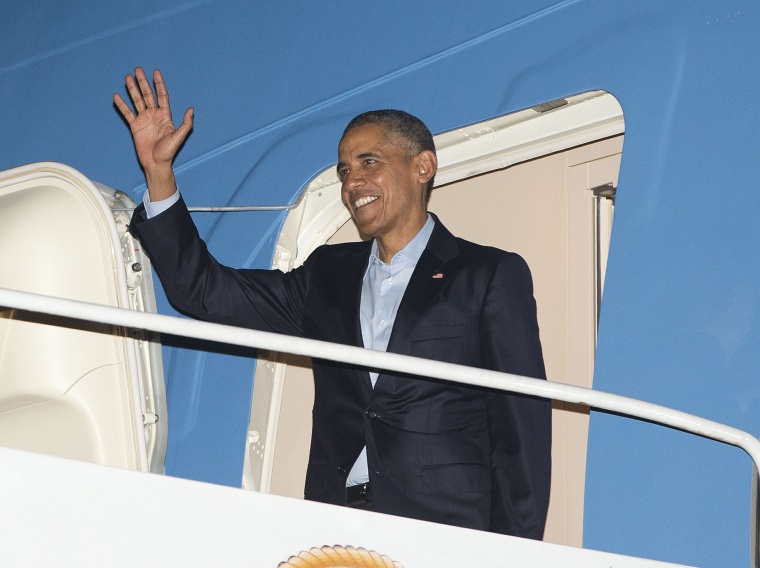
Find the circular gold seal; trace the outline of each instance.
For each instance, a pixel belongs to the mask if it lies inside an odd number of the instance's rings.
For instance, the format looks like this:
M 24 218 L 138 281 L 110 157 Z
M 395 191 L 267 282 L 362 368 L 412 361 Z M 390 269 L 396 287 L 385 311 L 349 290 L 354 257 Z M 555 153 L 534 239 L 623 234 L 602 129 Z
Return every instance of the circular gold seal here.
M 404 568 L 401 564 L 392 560 L 373 551 L 369 551 L 363 548 L 356 548 L 349 546 L 344 547 L 335 545 L 331 547 L 325 546 L 301 552 L 299 555 L 291 557 L 286 561 L 279 564 L 277 568 Z

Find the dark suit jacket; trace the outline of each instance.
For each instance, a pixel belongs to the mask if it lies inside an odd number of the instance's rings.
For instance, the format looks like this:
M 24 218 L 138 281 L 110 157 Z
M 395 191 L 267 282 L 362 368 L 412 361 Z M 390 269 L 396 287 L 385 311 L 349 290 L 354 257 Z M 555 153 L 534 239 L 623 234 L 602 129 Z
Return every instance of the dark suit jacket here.
M 532 538 L 542 538 L 549 498 L 551 429 L 550 401 L 381 372 L 373 390 L 367 371 L 328 361 L 314 360 L 315 395 L 311 449 L 305 489 L 306 499 L 345 505 L 345 484 L 348 472 L 366 443 L 376 511 Z M 209 255 L 182 201 L 157 217 L 146 221 L 142 206 L 136 210 L 131 227 L 150 256 L 172 303 L 183 313 L 205 320 L 358 346 L 363 346 L 359 316 L 362 280 L 371 250 L 369 241 L 319 247 L 302 266 L 288 273 L 272 270 L 237 270 L 222 266 Z M 416 267 L 399 308 L 387 351 L 540 378 L 545 375 L 529 269 L 520 256 L 455 238 L 437 219 L 430 241 Z

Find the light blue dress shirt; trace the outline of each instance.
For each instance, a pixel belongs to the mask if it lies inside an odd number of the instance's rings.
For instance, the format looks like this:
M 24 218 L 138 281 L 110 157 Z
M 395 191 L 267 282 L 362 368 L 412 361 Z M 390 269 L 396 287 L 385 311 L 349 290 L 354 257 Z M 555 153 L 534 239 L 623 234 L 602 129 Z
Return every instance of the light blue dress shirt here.
M 367 269 L 363 278 L 360 308 L 360 319 L 364 348 L 382 351 L 386 351 L 399 306 L 416 265 L 427 245 L 434 226 L 433 218 L 428 214 L 426 223 L 416 236 L 386 264 L 379 259 L 377 241 L 373 242 Z M 347 486 L 357 485 L 369 481 L 369 476 L 365 446 L 348 475 Z M 373 388 L 378 377 L 378 373 L 369 373 Z

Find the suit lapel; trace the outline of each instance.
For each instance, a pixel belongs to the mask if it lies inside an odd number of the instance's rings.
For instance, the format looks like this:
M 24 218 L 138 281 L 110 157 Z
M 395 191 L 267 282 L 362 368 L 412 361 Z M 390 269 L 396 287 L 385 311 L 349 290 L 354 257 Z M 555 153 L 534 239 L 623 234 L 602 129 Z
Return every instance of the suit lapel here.
M 423 316 L 437 300 L 448 281 L 446 273 L 446 263 L 459 254 L 455 237 L 443 226 L 435 215 L 431 214 L 436 223 L 427 246 L 416 266 L 401 302 L 397 313 L 387 350 L 389 352 L 403 353 L 411 333 L 415 328 Z
M 337 301 L 349 343 L 351 346 L 364 347 L 360 318 L 360 308 L 363 277 L 366 271 L 371 248 L 371 242 L 367 242 L 358 255 L 345 263 L 345 271 L 341 271 L 336 275 L 336 279 L 333 284 L 340 294 L 345 294 L 345 301 Z M 360 374 L 368 396 L 372 394 L 372 387 L 368 371 L 356 369 Z
M 371 243 L 367 241 L 366 246 L 362 248 L 358 256 L 345 264 L 345 270 L 335 274 L 336 278 L 333 284 L 340 295 L 345 294 L 345 301 L 339 301 L 341 314 L 350 345 L 364 347 L 361 330 L 360 315 L 360 308 L 362 284 L 368 261 L 371 247 Z

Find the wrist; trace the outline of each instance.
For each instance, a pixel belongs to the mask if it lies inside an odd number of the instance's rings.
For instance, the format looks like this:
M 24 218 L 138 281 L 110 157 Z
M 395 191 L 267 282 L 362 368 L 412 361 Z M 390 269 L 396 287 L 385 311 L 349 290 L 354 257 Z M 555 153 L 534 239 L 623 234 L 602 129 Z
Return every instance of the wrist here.
M 153 166 L 145 169 L 145 175 L 149 194 L 151 201 L 160 201 L 171 197 L 177 190 L 176 180 L 170 164 L 166 166 Z

